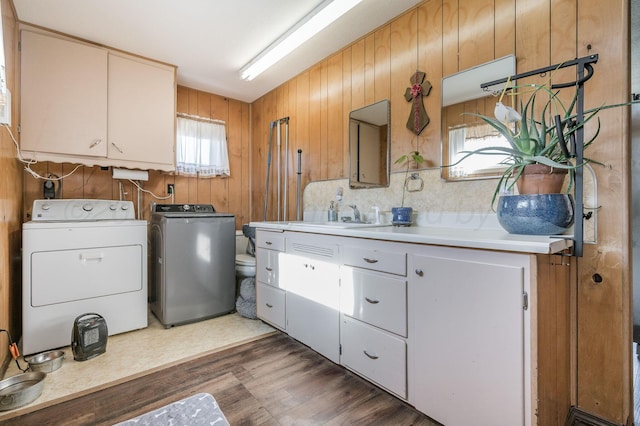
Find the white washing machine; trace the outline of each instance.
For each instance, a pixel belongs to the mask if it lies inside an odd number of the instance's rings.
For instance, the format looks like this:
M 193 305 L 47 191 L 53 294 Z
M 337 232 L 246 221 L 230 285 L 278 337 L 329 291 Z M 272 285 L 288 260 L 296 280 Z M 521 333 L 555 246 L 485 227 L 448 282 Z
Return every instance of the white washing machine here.
M 105 317 L 109 335 L 147 327 L 147 221 L 136 220 L 133 203 L 129 201 L 95 200 L 34 200 L 32 221 L 23 224 L 23 318 L 22 351 L 25 355 L 70 345 L 73 322 L 77 316 L 87 313 L 97 313 Z

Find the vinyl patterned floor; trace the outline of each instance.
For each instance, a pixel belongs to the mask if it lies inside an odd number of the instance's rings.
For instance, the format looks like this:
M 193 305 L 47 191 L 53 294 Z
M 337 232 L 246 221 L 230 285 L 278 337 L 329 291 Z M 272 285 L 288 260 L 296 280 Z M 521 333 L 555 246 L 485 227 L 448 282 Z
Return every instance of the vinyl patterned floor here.
M 42 395 L 29 405 L 13 410 L 0 412 L 0 420 L 25 413 L 101 389 L 148 373 L 166 366 L 197 357 L 216 350 L 242 342 L 250 341 L 260 336 L 273 332 L 273 328 L 258 320 L 246 319 L 235 313 L 208 320 L 167 329 L 149 312 L 149 325 L 145 329 L 109 336 L 106 352 L 93 359 L 81 362 L 74 361 L 70 347 L 63 348 L 65 352 L 65 358 L 61 368 L 47 375 Z M 5 378 L 21 373 L 13 360 L 6 373 Z M 20 359 L 23 368 L 27 365 Z

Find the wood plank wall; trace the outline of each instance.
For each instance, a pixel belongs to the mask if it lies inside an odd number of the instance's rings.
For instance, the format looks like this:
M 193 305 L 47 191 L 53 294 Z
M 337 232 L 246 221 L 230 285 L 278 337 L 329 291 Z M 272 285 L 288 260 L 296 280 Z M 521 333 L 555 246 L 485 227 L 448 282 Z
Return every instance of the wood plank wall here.
M 302 148 L 302 187 L 311 181 L 347 177 L 348 111 L 387 98 L 391 100 L 392 120 L 392 161 L 409 150 L 419 149 L 427 160 L 426 166 L 438 166 L 440 162 L 440 83 L 441 77 L 513 53 L 517 57 L 517 71 L 526 71 L 594 53 L 600 54 L 594 77 L 586 84 L 586 107 L 629 100 L 628 19 L 629 0 L 600 1 L 596 0 L 429 0 L 332 55 L 259 99 L 252 104 L 252 218 L 262 219 L 266 187 L 269 122 L 282 117 L 290 117 L 290 140 L 287 172 L 289 188 L 295 187 L 295 151 Z M 577 306 L 574 315 L 577 324 L 572 346 L 575 352 L 572 375 L 575 379 L 573 403 L 585 410 L 617 423 L 625 423 L 631 411 L 630 328 L 631 323 L 629 189 L 629 147 L 628 110 L 618 109 L 601 113 L 602 129 L 597 144 L 587 153 L 607 165 L 596 168 L 599 190 L 598 244 L 586 247 L 584 257 L 578 260 L 577 277 L 572 284 Z M 418 138 L 404 127 L 410 111 L 403 94 L 415 69 L 423 70 L 434 88 L 423 100 L 432 122 Z M 267 219 L 276 218 L 274 172 L 271 168 Z M 295 213 L 295 190 L 288 195 L 288 217 Z M 569 70 L 554 75 L 554 79 L 572 78 Z M 456 193 L 464 193 L 465 183 L 456 183 Z M 599 284 L 592 278 L 598 273 L 603 279 Z
M 20 251 L 21 247 L 22 201 L 22 171 L 16 159 L 16 148 L 6 128 L 2 127 L 0 131 L 0 209 L 1 213 L 0 234 L 0 328 L 10 331 L 14 339 L 18 338 L 21 333 L 19 310 L 15 309 L 13 304 L 21 299 L 21 264 Z M 2 0 L 1 7 L 7 81 L 7 86 L 14 96 L 17 92 L 15 65 L 16 52 L 17 28 L 12 2 L 8 0 Z M 1 333 L 0 338 L 0 366 L 6 365 L 10 358 L 7 350 L 8 344 L 6 333 Z M 16 120 L 12 119 L 12 134 L 17 134 Z M 16 116 L 15 107 L 12 113 L 12 117 Z
M 250 193 L 247 189 L 250 181 L 249 140 L 249 104 L 220 96 L 184 87 L 178 86 L 177 93 L 177 112 L 225 121 L 227 136 L 231 176 L 227 178 L 220 177 L 203 179 L 176 175 L 170 173 L 153 170 L 149 171 L 149 180 L 142 183 L 143 188 L 160 197 L 167 197 L 167 184 L 175 184 L 175 203 L 196 203 L 213 204 L 217 211 L 234 213 L 236 217 L 236 225 L 237 229 L 249 221 L 249 213 Z M 113 181 L 110 170 L 97 167 L 80 166 L 74 174 L 63 180 L 59 198 L 67 199 L 78 198 L 120 200 L 120 182 L 122 183 L 123 199 L 133 201 L 136 208 L 138 203 L 137 190 L 129 181 Z M 24 183 L 24 221 L 30 220 L 33 200 L 43 198 L 43 181 L 25 173 Z M 77 164 L 44 162 L 31 167 L 42 176 L 56 175 L 63 176 L 76 169 Z M 150 194 L 143 193 L 141 208 L 142 218 L 149 220 L 151 202 L 169 203 L 173 200 L 156 198 Z

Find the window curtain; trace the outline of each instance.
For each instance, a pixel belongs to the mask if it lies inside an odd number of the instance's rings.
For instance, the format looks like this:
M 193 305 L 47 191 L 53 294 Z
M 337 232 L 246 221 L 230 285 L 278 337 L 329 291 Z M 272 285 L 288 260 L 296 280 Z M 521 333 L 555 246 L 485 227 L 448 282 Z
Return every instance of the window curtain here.
M 224 123 L 207 122 L 181 117 L 177 117 L 176 169 L 179 174 L 190 175 L 196 175 L 201 177 L 230 176 L 228 153 L 225 127 Z

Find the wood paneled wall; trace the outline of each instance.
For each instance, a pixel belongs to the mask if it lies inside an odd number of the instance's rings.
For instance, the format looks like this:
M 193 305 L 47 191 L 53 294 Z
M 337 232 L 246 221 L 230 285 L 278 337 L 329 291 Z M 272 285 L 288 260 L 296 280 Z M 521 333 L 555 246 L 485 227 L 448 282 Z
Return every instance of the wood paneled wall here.
M 242 224 L 249 221 L 249 184 L 250 180 L 249 141 L 249 104 L 196 90 L 178 86 L 177 93 L 177 112 L 226 121 L 226 126 L 231 176 L 227 178 L 201 178 L 181 176 L 159 171 L 149 171 L 149 180 L 142 183 L 143 188 L 159 197 L 157 198 L 147 192 L 143 193 L 141 207 L 142 218 L 149 220 L 150 206 L 151 202 L 166 203 L 172 202 L 171 198 L 161 199 L 167 196 L 167 184 L 175 184 L 174 203 L 200 203 L 213 204 L 217 211 L 234 213 L 236 217 L 236 228 L 240 228 Z M 133 201 L 137 209 L 138 200 L 137 189 L 128 181 L 116 181 L 112 179 L 110 169 L 80 166 L 76 172 L 62 181 L 59 198 L 67 199 L 76 198 L 99 199 L 122 199 Z M 43 198 L 43 181 L 25 173 L 24 198 L 25 221 L 30 220 L 33 200 Z M 64 176 L 76 168 L 76 164 L 44 162 L 31 167 L 42 176 Z
M 442 77 L 512 53 L 516 55 L 518 72 L 522 72 L 594 53 L 599 54 L 595 75 L 585 86 L 587 107 L 629 101 L 629 0 L 598 1 L 594 0 L 428 0 L 332 55 L 259 99 L 252 104 L 252 170 L 255 177 L 252 183 L 252 217 L 262 219 L 265 194 L 270 121 L 290 116 L 290 140 L 287 173 L 289 188 L 296 187 L 295 152 L 302 148 L 302 187 L 311 181 L 347 177 L 348 114 L 350 110 L 387 98 L 391 100 L 392 130 L 392 160 L 412 149 L 419 149 L 427 160 L 426 166 L 438 166 L 440 162 L 440 90 Z M 599 190 L 598 245 L 586 246 L 584 258 L 572 260 L 579 265 L 571 289 L 575 297 L 572 377 L 573 403 L 585 410 L 617 423 L 625 423 L 631 412 L 630 328 L 631 320 L 629 186 L 629 112 L 623 108 L 600 113 L 602 128 L 597 142 L 587 153 L 607 166 L 596 168 Z M 404 127 L 411 109 L 403 95 L 415 69 L 424 71 L 433 88 L 423 101 L 432 122 L 418 138 Z M 268 219 L 275 219 L 275 185 L 270 185 Z M 295 191 L 290 191 L 288 202 L 288 217 L 294 217 Z M 573 79 L 572 71 L 554 73 L 553 80 Z M 456 183 L 456 194 L 473 197 L 475 193 L 464 194 L 465 183 Z M 594 274 L 600 274 L 602 283 L 593 279 Z M 540 76 L 537 81 L 545 81 L 549 76 Z M 272 166 L 271 183 L 276 178 Z
M 0 328 L 10 331 L 15 340 L 21 335 L 20 311 L 14 307 L 21 299 L 21 245 L 22 173 L 16 157 L 16 148 L 7 128 L 0 126 L 0 209 L 1 213 L 0 234 Z M 1 0 L 3 33 L 7 82 L 7 86 L 13 95 L 17 93 L 16 76 L 15 69 L 17 30 L 15 15 L 11 0 Z M 9 361 L 7 334 L 3 333 L 0 336 L 0 366 Z M 16 112 L 13 107 L 12 116 L 12 133 L 17 135 Z

